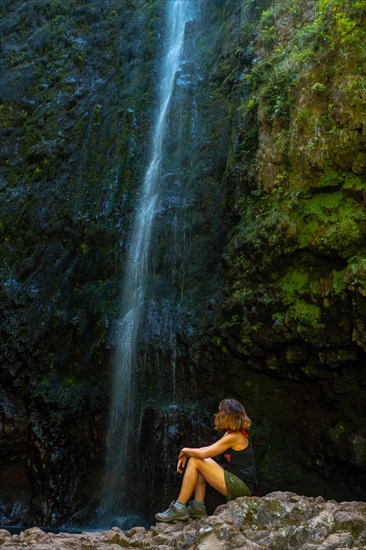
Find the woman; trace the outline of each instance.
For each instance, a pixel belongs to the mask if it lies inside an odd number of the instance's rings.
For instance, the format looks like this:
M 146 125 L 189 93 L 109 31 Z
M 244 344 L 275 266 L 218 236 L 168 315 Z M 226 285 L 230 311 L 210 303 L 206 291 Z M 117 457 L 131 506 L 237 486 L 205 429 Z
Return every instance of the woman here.
M 204 502 L 206 486 L 206 482 L 226 497 L 227 501 L 242 496 L 251 496 L 255 490 L 257 482 L 254 455 L 251 442 L 246 431 L 250 426 L 251 422 L 242 404 L 234 399 L 225 399 L 220 403 L 218 412 L 215 416 L 215 430 L 226 430 L 223 437 L 213 444 L 205 447 L 197 448 L 183 448 L 178 455 L 177 473 L 182 473 L 185 467 L 184 476 L 180 492 L 177 500 L 172 502 L 167 510 L 155 515 L 157 521 L 171 522 L 179 520 L 185 520 L 190 517 L 196 519 L 207 515 Z M 223 454 L 225 461 L 224 466 L 219 465 L 213 458 Z M 186 505 L 194 492 L 194 500 Z

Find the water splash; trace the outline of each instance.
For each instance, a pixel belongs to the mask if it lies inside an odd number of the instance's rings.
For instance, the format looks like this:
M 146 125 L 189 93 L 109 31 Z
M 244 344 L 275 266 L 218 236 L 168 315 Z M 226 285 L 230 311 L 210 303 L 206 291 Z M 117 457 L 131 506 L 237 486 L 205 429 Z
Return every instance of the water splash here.
M 117 348 L 114 362 L 109 429 L 107 439 L 107 457 L 101 508 L 101 516 L 107 521 L 123 513 L 130 513 L 130 508 L 128 485 L 129 474 L 136 451 L 136 444 L 139 412 L 137 407 L 136 382 L 138 363 L 139 342 L 144 319 L 146 314 L 146 295 L 150 248 L 154 222 L 159 208 L 161 173 L 161 166 L 163 158 L 163 149 L 170 103 L 182 59 L 186 24 L 194 15 L 195 3 L 188 0 L 172 0 L 167 3 L 167 30 L 166 49 L 162 65 L 159 105 L 153 132 L 150 158 L 142 186 L 140 199 L 133 224 L 127 254 L 127 264 L 124 276 L 121 311 L 117 329 Z

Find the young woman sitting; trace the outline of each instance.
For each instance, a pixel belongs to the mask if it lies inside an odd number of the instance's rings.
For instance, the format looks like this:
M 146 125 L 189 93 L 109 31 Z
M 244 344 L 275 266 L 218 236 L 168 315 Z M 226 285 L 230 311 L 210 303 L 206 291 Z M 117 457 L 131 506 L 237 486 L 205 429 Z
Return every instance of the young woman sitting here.
M 242 496 L 250 496 L 254 493 L 257 483 L 255 460 L 252 445 L 247 432 L 251 422 L 242 404 L 235 399 L 225 399 L 220 403 L 218 412 L 215 416 L 215 430 L 225 430 L 225 434 L 215 443 L 206 447 L 196 448 L 185 447 L 179 452 L 177 467 L 177 473 L 184 473 L 181 489 L 177 500 L 172 502 L 167 510 L 155 515 L 156 521 L 169 522 L 191 518 L 196 519 L 207 515 L 204 502 L 205 496 L 206 482 L 229 500 Z M 219 465 L 213 458 L 223 454 L 224 460 L 224 466 Z M 194 500 L 187 504 L 194 492 Z

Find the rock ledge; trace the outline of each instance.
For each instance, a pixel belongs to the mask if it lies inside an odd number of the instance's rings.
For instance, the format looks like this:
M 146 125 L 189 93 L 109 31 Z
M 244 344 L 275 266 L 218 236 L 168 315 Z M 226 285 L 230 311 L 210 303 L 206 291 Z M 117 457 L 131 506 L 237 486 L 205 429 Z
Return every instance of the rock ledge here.
M 301 496 L 291 492 L 273 492 L 264 497 L 242 497 L 217 508 L 214 515 L 201 520 L 192 520 L 170 524 L 160 523 L 147 530 L 142 527 L 137 527 L 125 532 L 115 527 L 108 531 L 100 532 L 86 532 L 79 534 L 54 534 L 45 532 L 38 528 L 31 528 L 17 535 L 11 535 L 5 530 L 0 530 L 0 549 L 31 548 L 35 550 L 53 549 L 94 550 L 129 548 L 150 549 L 158 548 L 162 550 L 174 549 L 187 550 L 229 550 L 234 549 L 259 550 L 265 548 L 281 550 L 312 550 L 364 549 L 366 545 L 366 502 L 344 502 L 326 501 L 321 497 L 313 498 Z

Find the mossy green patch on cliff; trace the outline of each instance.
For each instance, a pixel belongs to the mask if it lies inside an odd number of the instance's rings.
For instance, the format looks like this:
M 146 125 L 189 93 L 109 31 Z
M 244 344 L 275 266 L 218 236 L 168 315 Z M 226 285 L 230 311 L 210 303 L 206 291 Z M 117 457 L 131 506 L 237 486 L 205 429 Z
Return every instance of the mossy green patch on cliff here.
M 300 298 L 305 296 L 310 300 L 315 301 L 322 295 L 322 279 L 318 277 L 320 274 L 318 270 L 306 265 L 304 261 L 303 263 L 293 268 L 288 267 L 284 271 L 284 275 L 280 278 L 276 275 L 273 276 L 274 283 L 280 290 L 282 294 L 282 300 L 285 305 L 290 305 L 297 301 Z
M 331 274 L 332 282 L 332 290 L 335 295 L 338 296 L 344 297 L 345 293 L 347 287 L 345 279 L 346 277 L 346 269 L 339 271 L 334 270 Z
M 279 283 L 285 295 L 284 302 L 287 303 L 291 303 L 296 295 L 301 295 L 305 289 L 308 289 L 309 279 L 309 275 L 307 271 L 301 270 L 293 270 L 286 273 L 284 277 L 280 283 Z
M 273 256 L 281 252 L 279 248 L 281 241 L 285 247 L 284 252 L 305 249 L 317 250 L 327 255 L 336 255 L 346 258 L 355 254 L 363 247 L 366 231 L 366 216 L 363 208 L 358 201 L 347 193 L 348 184 L 352 190 L 359 190 L 363 184 L 361 180 L 356 176 L 345 177 L 335 171 L 329 178 L 329 173 L 324 176 L 324 187 L 340 187 L 344 190 L 318 193 L 314 195 L 295 190 L 291 192 L 283 188 L 283 179 L 281 185 L 273 188 L 271 196 L 264 194 L 255 197 L 241 200 L 242 219 L 237 227 L 238 235 L 235 239 L 236 247 L 240 243 L 246 243 L 246 249 L 261 250 L 268 254 L 262 261 L 267 262 Z M 240 262 L 244 265 L 246 261 L 244 256 Z M 235 262 L 239 261 L 240 256 L 236 254 Z
M 318 329 L 324 329 L 325 325 L 321 322 L 321 318 L 322 314 L 320 307 L 314 304 L 308 303 L 302 300 L 299 300 L 294 303 L 287 313 L 288 317 L 294 319 L 298 323 L 303 326 Z
M 357 251 L 364 241 L 364 236 L 366 228 L 366 215 L 363 209 L 359 207 L 357 202 L 345 197 L 342 192 L 321 193 L 301 201 L 296 213 L 299 248 L 314 247 L 325 253 L 336 253 L 342 256 L 346 256 Z

